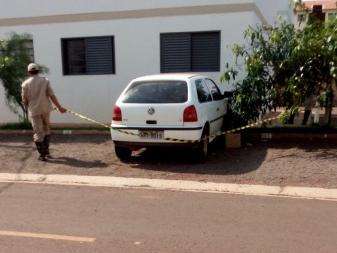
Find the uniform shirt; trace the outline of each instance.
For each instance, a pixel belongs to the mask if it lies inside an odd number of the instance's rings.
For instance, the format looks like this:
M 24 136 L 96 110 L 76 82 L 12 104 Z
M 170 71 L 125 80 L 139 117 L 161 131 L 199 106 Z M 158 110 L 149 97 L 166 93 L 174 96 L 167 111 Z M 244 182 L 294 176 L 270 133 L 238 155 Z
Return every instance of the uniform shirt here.
M 50 113 L 53 109 L 51 102 L 49 97 L 55 95 L 50 85 L 49 80 L 43 77 L 37 76 L 33 76 L 24 81 L 22 85 L 22 97 L 28 101 L 28 111 L 30 116 L 32 117 L 43 114 Z

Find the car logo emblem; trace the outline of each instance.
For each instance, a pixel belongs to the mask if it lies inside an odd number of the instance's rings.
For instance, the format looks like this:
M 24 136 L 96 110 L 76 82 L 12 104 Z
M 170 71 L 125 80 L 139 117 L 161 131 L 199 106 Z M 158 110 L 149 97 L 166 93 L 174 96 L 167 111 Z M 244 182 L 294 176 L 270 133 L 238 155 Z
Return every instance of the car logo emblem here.
M 152 107 L 151 106 L 148 110 L 148 114 L 151 115 L 153 115 L 155 113 L 155 109 Z

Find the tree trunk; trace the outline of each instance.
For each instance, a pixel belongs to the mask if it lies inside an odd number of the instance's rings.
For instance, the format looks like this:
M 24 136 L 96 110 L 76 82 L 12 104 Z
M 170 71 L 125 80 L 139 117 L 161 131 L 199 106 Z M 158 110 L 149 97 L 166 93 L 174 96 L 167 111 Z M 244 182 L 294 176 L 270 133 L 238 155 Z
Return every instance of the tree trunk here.
M 22 118 L 23 122 L 27 122 L 29 121 L 28 116 L 28 111 L 24 105 L 20 104 L 20 105 L 22 112 Z
M 324 121 L 326 126 L 330 126 L 331 122 L 332 107 L 330 106 L 328 107 L 326 107 L 325 110 Z
M 287 124 L 294 124 L 295 114 L 291 114 L 289 117 L 288 122 L 287 120 Z
M 332 118 L 332 111 L 334 103 L 333 104 L 334 98 L 334 92 L 333 85 L 335 88 L 336 82 L 335 84 L 335 80 L 333 80 L 331 85 L 329 87 L 327 91 L 326 102 L 325 109 L 324 122 L 326 126 L 330 126 Z

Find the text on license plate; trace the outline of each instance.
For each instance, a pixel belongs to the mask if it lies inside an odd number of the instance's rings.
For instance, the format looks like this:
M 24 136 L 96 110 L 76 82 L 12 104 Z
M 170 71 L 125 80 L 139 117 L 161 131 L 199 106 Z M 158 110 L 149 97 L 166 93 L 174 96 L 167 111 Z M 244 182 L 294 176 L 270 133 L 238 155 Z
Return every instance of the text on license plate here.
M 148 139 L 163 139 L 164 137 L 164 131 L 148 130 L 141 130 L 140 132 L 139 130 L 139 135 L 141 138 Z

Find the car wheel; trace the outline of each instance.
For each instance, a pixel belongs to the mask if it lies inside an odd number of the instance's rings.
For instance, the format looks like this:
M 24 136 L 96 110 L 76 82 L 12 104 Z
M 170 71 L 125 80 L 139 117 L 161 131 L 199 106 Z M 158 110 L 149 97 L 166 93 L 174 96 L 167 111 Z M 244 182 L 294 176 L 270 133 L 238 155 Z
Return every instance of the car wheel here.
M 122 161 L 126 161 L 130 160 L 132 152 L 132 150 L 129 150 L 131 149 L 125 147 L 115 146 L 115 152 L 117 157 Z
M 198 143 L 197 152 L 197 157 L 196 157 L 199 162 L 204 162 L 208 156 L 209 142 L 209 133 L 208 135 L 207 131 L 204 131 L 201 137 L 201 140 L 199 144 Z

